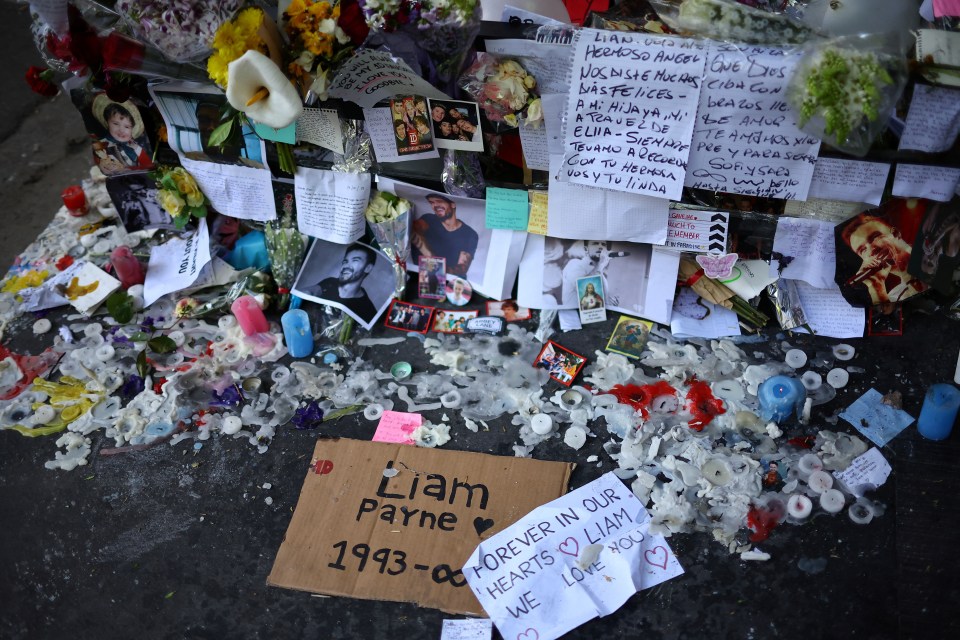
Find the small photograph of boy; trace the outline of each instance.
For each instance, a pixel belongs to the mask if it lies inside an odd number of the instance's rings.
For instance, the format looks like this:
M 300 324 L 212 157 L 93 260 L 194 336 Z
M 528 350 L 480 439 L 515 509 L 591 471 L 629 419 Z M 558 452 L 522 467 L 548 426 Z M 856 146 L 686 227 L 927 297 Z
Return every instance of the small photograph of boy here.
M 444 257 L 428 257 L 420 256 L 419 261 L 418 288 L 420 298 L 437 299 L 442 299 L 446 297 L 446 261 Z
M 410 95 L 389 100 L 390 104 L 397 151 L 399 155 L 418 153 L 422 153 L 433 149 L 433 139 L 427 111 L 427 100 L 421 96 Z

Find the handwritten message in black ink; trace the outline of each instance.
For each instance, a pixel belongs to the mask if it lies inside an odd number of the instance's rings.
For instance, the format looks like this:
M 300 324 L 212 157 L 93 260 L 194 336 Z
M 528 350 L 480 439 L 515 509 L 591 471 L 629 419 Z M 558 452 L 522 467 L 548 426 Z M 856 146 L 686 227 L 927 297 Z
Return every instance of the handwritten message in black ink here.
M 584 29 L 576 41 L 567 115 L 564 161 L 560 178 L 571 182 L 663 198 L 680 199 L 682 190 L 704 70 L 706 45 L 696 40 Z
M 786 102 L 786 87 L 799 56 L 776 48 L 739 46 L 713 42 L 710 46 L 685 185 L 689 187 L 764 197 L 806 200 L 821 141 L 800 131 L 796 124 L 796 115 Z

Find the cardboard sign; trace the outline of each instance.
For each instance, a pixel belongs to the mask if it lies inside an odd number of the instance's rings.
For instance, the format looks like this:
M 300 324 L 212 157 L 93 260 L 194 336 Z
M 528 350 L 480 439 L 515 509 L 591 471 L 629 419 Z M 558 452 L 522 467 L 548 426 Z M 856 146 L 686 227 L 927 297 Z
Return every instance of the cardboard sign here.
M 668 233 L 665 246 L 687 251 L 701 252 L 722 253 L 726 251 L 729 215 L 727 212 L 671 209 L 669 214 Z
M 506 528 L 533 509 L 565 493 L 572 468 L 571 464 L 344 439 L 318 441 L 295 511 L 267 581 L 268 585 L 357 598 L 412 602 L 454 613 L 483 614 L 482 607 L 468 587 L 460 569 L 479 543 Z

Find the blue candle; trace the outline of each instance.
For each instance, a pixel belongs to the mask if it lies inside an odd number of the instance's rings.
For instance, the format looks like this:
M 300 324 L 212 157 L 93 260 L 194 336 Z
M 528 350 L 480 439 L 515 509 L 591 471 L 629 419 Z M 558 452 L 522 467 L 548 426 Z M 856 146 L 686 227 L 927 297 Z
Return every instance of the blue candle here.
M 799 412 L 803 405 L 806 395 L 806 391 L 801 381 L 793 377 L 778 375 L 768 379 L 761 384 L 758 390 L 758 395 L 761 405 L 761 414 L 764 419 L 780 422 Z
M 303 309 L 293 309 L 284 313 L 281 319 L 285 339 L 290 355 L 295 358 L 300 358 L 308 356 L 313 352 L 314 342 L 308 314 Z
M 950 434 L 960 406 L 960 390 L 949 384 L 938 383 L 931 386 L 927 391 L 924 402 L 917 424 L 918 431 L 925 437 L 932 440 L 945 440 Z

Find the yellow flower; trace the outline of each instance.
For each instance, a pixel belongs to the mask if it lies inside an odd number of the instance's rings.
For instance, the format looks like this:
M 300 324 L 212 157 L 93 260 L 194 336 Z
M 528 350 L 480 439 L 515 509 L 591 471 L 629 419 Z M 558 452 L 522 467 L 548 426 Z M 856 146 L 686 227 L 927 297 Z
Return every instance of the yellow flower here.
M 327 2 L 319 2 L 311 5 L 308 9 L 309 13 L 318 19 L 327 19 L 331 14 L 331 5 Z
M 228 77 L 228 66 L 229 60 L 223 55 L 219 53 L 215 53 L 207 60 L 207 71 L 210 78 L 219 86 L 224 87 L 227 85 Z
M 176 192 L 166 189 L 159 189 L 156 196 L 159 203 L 167 213 L 174 217 L 180 216 L 183 212 L 185 205 L 184 201 Z
M 245 48 L 246 36 L 246 32 L 234 23 L 225 23 L 219 27 L 214 37 L 213 46 L 216 51 L 223 53 L 238 51 L 242 52 Z
M 192 175 L 181 167 L 177 167 L 171 172 L 171 176 L 174 183 L 182 196 L 191 207 L 198 207 L 204 203 L 204 195 Z
M 291 17 L 301 14 L 307 10 L 306 0 L 292 0 L 289 5 L 285 11 L 286 14 Z
M 305 33 L 303 36 L 304 47 L 316 56 L 328 56 L 332 55 L 332 36 L 321 33 Z
M 233 22 L 242 30 L 248 32 L 257 32 L 263 22 L 264 14 L 259 8 L 253 7 L 241 11 Z
M 287 24 L 288 32 L 292 29 L 296 33 L 303 33 L 311 31 L 313 27 L 313 21 L 308 13 L 304 12 L 291 17 Z

